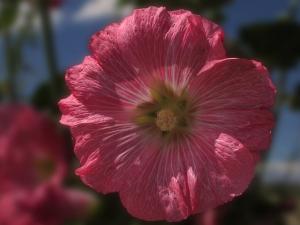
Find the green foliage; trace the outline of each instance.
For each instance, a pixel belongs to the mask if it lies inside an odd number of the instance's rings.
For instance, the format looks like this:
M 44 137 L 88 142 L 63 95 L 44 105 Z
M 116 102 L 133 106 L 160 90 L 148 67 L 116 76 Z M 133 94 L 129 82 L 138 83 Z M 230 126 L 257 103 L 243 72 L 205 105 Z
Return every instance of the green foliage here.
M 299 110 L 300 108 L 300 84 L 297 85 L 299 86 L 297 86 L 293 96 L 292 99 L 291 103 L 291 107 L 296 110 Z
M 59 112 L 57 104 L 59 98 L 65 94 L 65 86 L 64 77 L 62 74 L 58 74 L 60 75 L 55 76 L 55 81 L 56 82 L 52 83 L 48 81 L 40 85 L 32 97 L 31 101 L 33 105 L 40 109 L 50 109 L 57 116 Z M 55 92 L 56 90 L 59 90 L 59 93 Z M 54 89 L 53 85 L 54 87 L 55 85 L 55 91 Z
M 200 12 L 207 16 L 208 17 L 217 21 L 219 21 L 223 19 L 223 15 L 221 11 L 221 8 L 226 4 L 227 4 L 233 0 L 155 0 L 151 1 L 143 0 L 119 0 L 121 4 L 125 4 L 130 3 L 135 5 L 139 7 L 145 7 L 150 5 L 159 6 L 164 6 L 171 10 L 182 9 L 186 9 L 191 11 L 195 13 L 199 13 Z
M 0 101 L 2 101 L 4 97 L 4 94 L 6 94 L 5 87 L 5 82 L 1 81 L 0 84 Z
M 152 2 L 151 0 L 151 5 L 156 5 L 165 6 L 171 9 L 182 8 L 193 10 L 201 10 L 210 8 L 218 8 L 231 1 L 232 0 L 153 0 Z M 149 5 L 149 1 L 145 0 L 120 0 L 121 3 L 132 3 L 139 6 L 144 6 Z
M 286 69 L 291 67 L 296 64 L 300 57 L 300 26 L 297 22 L 289 20 L 284 20 L 286 21 L 281 21 L 265 23 L 258 23 L 243 27 L 240 32 L 240 38 L 246 45 L 254 56 L 256 58 L 260 59 L 266 63 L 272 66 L 279 68 Z
M 268 224 L 277 225 L 281 225 L 286 224 L 284 221 L 284 214 L 292 210 L 293 210 L 293 204 L 288 203 L 288 196 L 279 195 L 278 190 L 270 189 L 265 189 L 261 186 L 257 186 L 258 183 L 251 186 L 249 190 L 241 196 L 232 202 L 218 209 L 220 211 L 221 217 L 220 225 L 231 225 L 235 224 L 242 225 L 251 225 L 255 224 L 258 225 L 262 224 L 266 225 Z
M 19 0 L 2 0 L 0 7 L 0 31 L 7 30 L 15 21 L 17 17 L 17 13 L 18 9 Z

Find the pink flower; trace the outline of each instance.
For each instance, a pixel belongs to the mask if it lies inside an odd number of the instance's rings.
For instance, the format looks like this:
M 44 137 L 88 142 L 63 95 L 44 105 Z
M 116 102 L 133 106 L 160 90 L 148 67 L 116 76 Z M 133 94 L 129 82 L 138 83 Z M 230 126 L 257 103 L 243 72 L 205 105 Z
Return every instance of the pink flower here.
M 28 106 L 22 105 L 1 105 L 0 108 L 0 207 L 0 225 L 59 225 L 68 219 L 80 218 L 86 215 L 90 206 L 95 203 L 91 195 L 85 192 L 74 189 L 64 188 L 62 184 L 66 174 L 67 164 L 65 155 L 66 147 L 63 137 L 56 129 L 55 124 L 47 117 Z
M 270 110 L 274 102 L 275 89 L 264 66 L 258 62 L 244 59 L 226 58 L 223 46 L 223 32 L 217 25 L 188 11 L 168 11 L 164 8 L 151 8 L 139 9 L 120 23 L 112 24 L 93 36 L 90 43 L 91 56 L 86 57 L 82 63 L 68 70 L 66 80 L 72 95 L 60 101 L 62 116 L 61 123 L 70 126 L 75 142 L 75 152 L 80 161 L 81 166 L 76 172 L 87 185 L 102 193 L 119 192 L 122 203 L 132 215 L 145 220 L 159 220 L 178 221 L 186 218 L 190 215 L 212 208 L 229 201 L 244 191 L 252 178 L 260 151 L 268 147 L 273 120 Z
M 58 132 L 54 123 L 44 115 L 37 112 L 28 106 L 22 105 L 2 105 L 0 108 L 0 180 L 1 184 L 0 191 L 5 191 L 15 187 L 31 188 L 41 183 L 50 181 L 56 183 L 60 183 L 64 177 L 67 169 L 66 154 L 66 145 L 62 135 Z
M 220 223 L 219 212 L 215 209 L 210 209 L 201 214 L 198 214 L 195 218 L 195 225 L 218 225 L 222 223 Z
M 1 225 L 60 225 L 67 221 L 81 218 L 85 216 L 89 213 L 88 211 L 93 204 L 94 200 L 92 196 L 86 192 L 84 192 L 74 189 L 67 189 L 57 185 L 49 184 L 44 184 L 30 190 L 19 189 L 5 193 L 0 199 L 0 205 L 1 209 L 0 214 L 0 221 Z
M 49 2 L 51 8 L 56 8 L 60 7 L 63 3 L 63 0 L 50 0 L 50 4 Z

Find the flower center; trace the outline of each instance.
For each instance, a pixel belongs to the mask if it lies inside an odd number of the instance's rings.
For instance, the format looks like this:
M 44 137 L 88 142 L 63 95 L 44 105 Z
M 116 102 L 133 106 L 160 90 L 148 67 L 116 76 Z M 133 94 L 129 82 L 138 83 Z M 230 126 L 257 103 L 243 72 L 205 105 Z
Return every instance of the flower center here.
M 147 132 L 152 136 L 159 136 L 165 140 L 173 140 L 173 138 L 179 137 L 183 134 L 186 134 L 191 128 L 196 115 L 197 109 L 189 95 L 186 88 L 180 89 L 176 89 L 169 85 L 162 82 L 160 83 L 156 83 L 151 87 L 150 92 L 149 100 L 141 103 L 137 105 L 133 112 L 133 120 L 139 127 L 143 129 Z
M 38 158 L 34 161 L 34 168 L 37 172 L 38 179 L 43 180 L 49 179 L 53 174 L 55 170 L 55 165 L 56 167 L 54 160 L 50 158 L 46 157 Z
M 174 129 L 176 127 L 177 123 L 177 118 L 172 110 L 168 109 L 162 109 L 157 113 L 156 120 L 155 122 L 157 127 L 162 131 L 170 131 Z

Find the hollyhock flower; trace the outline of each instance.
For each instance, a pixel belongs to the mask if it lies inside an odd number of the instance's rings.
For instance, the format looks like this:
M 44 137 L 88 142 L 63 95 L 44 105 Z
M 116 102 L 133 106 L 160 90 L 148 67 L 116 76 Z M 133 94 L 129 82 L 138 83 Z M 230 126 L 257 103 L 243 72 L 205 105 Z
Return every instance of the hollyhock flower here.
M 195 225 L 217 225 L 221 224 L 220 221 L 220 213 L 215 209 L 210 209 L 201 214 L 198 214 L 195 218 Z
M 72 94 L 59 102 L 62 113 L 61 123 L 70 126 L 75 142 L 75 152 L 80 161 L 81 166 L 76 172 L 87 185 L 102 193 L 119 192 L 122 203 L 132 215 L 145 220 L 158 220 L 179 221 L 191 215 L 222 204 L 241 194 L 247 187 L 253 175 L 260 151 L 268 147 L 270 140 L 270 131 L 273 126 L 273 118 L 270 109 L 274 102 L 275 89 L 264 66 L 260 62 L 234 58 L 226 58 L 223 46 L 223 33 L 220 27 L 205 18 L 184 10 L 168 11 L 164 8 L 149 7 L 145 9 L 139 9 L 119 23 L 112 24 L 93 36 L 90 43 L 91 55 L 86 57 L 82 63 L 67 70 L 66 81 Z
M 66 151 L 66 146 L 63 137 L 58 132 L 54 123 L 48 118 L 42 114 L 37 112 L 28 106 L 18 105 L 1 105 L 0 109 L 0 180 L 1 184 L 0 191 L 5 191 L 15 187 L 29 188 L 30 189 L 41 183 L 50 181 L 56 183 L 60 183 L 64 177 L 66 172 L 67 164 L 65 155 Z
M 89 214 L 89 211 L 94 204 L 94 200 L 92 194 L 75 189 L 67 189 L 57 185 L 49 184 L 43 184 L 34 189 L 30 190 L 20 189 L 8 192 L 0 198 L 0 205 L 1 209 L 0 214 L 0 225 L 60 225 L 69 220 L 79 219 Z
M 0 206 L 0 225 L 61 225 L 65 220 L 81 218 L 87 214 L 89 209 L 95 202 L 90 194 L 82 191 L 63 187 L 62 183 L 66 174 L 67 162 L 65 158 L 65 154 L 66 146 L 63 138 L 56 129 L 55 124 L 48 118 L 42 114 L 25 105 L 1 105 L 0 108 Z

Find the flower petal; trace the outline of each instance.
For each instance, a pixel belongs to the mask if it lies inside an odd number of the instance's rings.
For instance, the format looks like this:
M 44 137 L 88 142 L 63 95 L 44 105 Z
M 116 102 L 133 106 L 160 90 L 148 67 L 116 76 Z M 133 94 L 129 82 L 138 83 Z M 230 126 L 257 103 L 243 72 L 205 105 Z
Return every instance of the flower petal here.
M 75 147 L 75 152 L 80 161 L 81 166 L 75 173 L 80 176 L 84 183 L 100 192 L 106 193 L 119 191 L 126 183 L 128 178 L 132 176 L 136 166 L 146 161 L 145 146 L 150 146 L 154 143 L 149 143 L 139 132 L 135 126 L 130 124 L 118 124 L 112 121 L 111 121 L 101 125 L 84 124 L 84 125 L 72 128 L 72 133 L 76 140 Z
M 192 138 L 185 139 L 182 143 L 165 149 L 161 149 L 159 154 L 150 156 L 147 161 L 138 171 L 138 176 L 133 176 L 133 179 L 129 181 L 127 189 L 125 185 L 119 194 L 124 205 L 131 214 L 139 218 L 146 220 L 165 220 L 173 222 L 182 220 L 193 214 L 199 213 L 209 208 L 214 207 L 230 200 L 234 197 L 241 194 L 247 187 L 254 173 L 255 157 L 239 142 L 227 134 L 217 134 L 212 132 L 204 137 L 196 136 Z
M 165 62 L 166 54 L 166 50 L 167 46 L 164 37 L 171 26 L 170 16 L 166 9 L 162 7 L 159 8 L 155 7 L 151 7 L 147 8 L 134 10 L 132 15 L 124 19 L 120 25 L 118 35 L 118 44 L 122 53 L 128 61 L 137 71 L 141 71 L 144 75 L 153 76 L 158 72 L 159 74 Z
M 109 117 L 107 117 L 89 110 L 87 107 L 80 102 L 72 95 L 70 95 L 70 96 L 64 99 L 63 99 L 59 102 L 59 106 L 62 113 L 62 116 L 60 122 L 65 125 L 72 126 L 76 126 L 80 124 L 87 124 L 91 123 L 100 124 L 112 119 Z
M 210 111 L 208 110 L 199 117 L 200 122 L 198 126 L 210 127 L 215 129 L 226 133 L 231 135 L 236 138 L 244 144 L 248 149 L 253 150 L 264 150 L 268 148 L 270 144 L 271 140 L 271 130 L 274 125 L 274 121 L 273 114 L 269 110 L 263 109 L 244 110 L 242 109 L 239 110 L 235 109 L 230 110 L 226 109 L 215 111 Z
M 205 34 L 204 28 L 201 20 L 197 19 L 191 12 L 187 12 L 179 15 L 172 15 L 172 25 L 168 32 L 166 33 L 165 38 L 167 46 L 166 53 L 167 53 L 166 58 L 165 67 L 166 67 L 164 79 L 170 80 L 171 84 L 180 85 L 185 85 L 188 80 L 190 76 L 196 75 L 199 70 L 204 66 L 208 58 L 209 50 L 209 44 Z
M 209 67 L 198 75 L 198 78 L 191 82 L 191 88 L 194 96 L 198 96 L 199 103 L 203 110 L 208 109 L 221 109 L 225 108 L 248 109 L 270 108 L 274 103 L 275 97 L 274 98 L 275 88 L 271 81 L 267 70 L 259 63 L 255 61 L 241 59 L 230 58 L 222 60 L 218 60 L 211 62 Z
M 71 91 L 73 96 L 80 102 L 84 105 L 84 108 L 94 114 L 100 114 L 107 117 L 111 117 L 122 120 L 126 117 L 123 111 L 123 107 L 127 104 L 125 99 L 120 97 L 116 92 L 116 85 L 115 80 L 105 74 L 102 69 L 99 65 L 96 60 L 91 57 L 86 57 L 82 63 L 78 65 L 74 66 L 67 71 L 66 77 L 66 81 Z M 70 104 L 71 98 L 60 103 L 62 108 L 67 108 L 63 105 Z
M 133 14 L 125 19 L 119 24 L 115 24 L 109 27 L 93 36 L 90 46 L 93 55 L 102 67 L 105 73 L 109 74 L 115 79 L 131 80 L 136 78 L 136 76 L 159 77 L 168 79 L 172 82 L 180 83 L 186 80 L 188 76 L 195 74 L 202 68 L 209 56 L 209 45 L 218 46 L 222 43 L 217 36 L 221 36 L 218 29 L 200 17 L 196 17 L 191 13 L 187 11 L 181 14 L 170 13 L 164 8 L 150 7 L 148 8 L 135 10 Z M 218 52 L 221 52 L 220 47 L 218 47 Z
M 225 59 L 227 60 L 214 61 L 211 63 L 210 68 L 200 73 L 197 79 L 195 79 L 190 88 L 192 96 L 195 96 L 196 102 L 199 112 L 197 119 L 198 126 L 213 128 L 217 130 L 231 135 L 243 143 L 248 149 L 255 150 L 261 150 L 268 147 L 270 140 L 270 134 L 274 123 L 272 114 L 270 109 L 274 102 L 275 89 L 265 68 L 260 64 L 253 61 L 238 59 Z
M 209 60 L 213 60 L 222 59 L 226 57 L 226 55 L 225 50 L 223 46 L 224 38 L 224 33 L 221 27 L 209 20 L 203 17 L 198 15 L 192 14 L 191 17 L 200 24 L 202 23 L 206 37 L 208 40 L 210 46 L 209 53 Z M 178 10 L 174 11 L 170 11 L 171 15 L 180 15 L 184 14 L 189 13 L 189 11 L 183 10 Z
M 214 60 L 221 59 L 226 57 L 226 54 L 223 43 L 224 41 L 224 33 L 221 27 L 214 23 L 210 21 L 203 17 L 201 17 L 206 36 L 207 37 L 211 48 L 210 51 L 209 56 L 209 60 Z
M 116 83 L 125 80 L 130 80 L 136 77 L 136 71 L 126 58 L 126 56 L 122 54 L 122 50 L 119 45 L 118 41 L 118 37 L 120 34 L 120 24 L 113 24 L 98 32 L 92 36 L 89 47 L 91 52 L 92 57 L 95 58 L 103 71 L 103 73 L 110 77 L 108 78 Z

